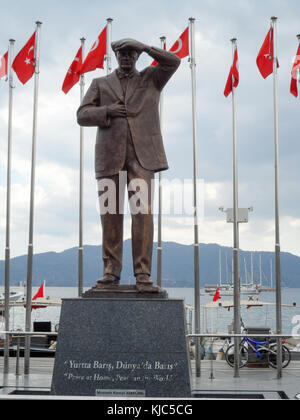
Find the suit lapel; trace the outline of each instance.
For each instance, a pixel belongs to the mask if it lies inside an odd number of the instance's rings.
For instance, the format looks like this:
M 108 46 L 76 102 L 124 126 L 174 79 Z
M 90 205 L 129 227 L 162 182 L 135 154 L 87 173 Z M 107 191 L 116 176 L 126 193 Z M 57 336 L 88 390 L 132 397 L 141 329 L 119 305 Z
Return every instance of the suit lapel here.
M 124 95 L 119 79 L 115 70 L 114 72 L 107 76 L 105 80 L 112 91 L 117 97 L 123 101 L 124 101 Z

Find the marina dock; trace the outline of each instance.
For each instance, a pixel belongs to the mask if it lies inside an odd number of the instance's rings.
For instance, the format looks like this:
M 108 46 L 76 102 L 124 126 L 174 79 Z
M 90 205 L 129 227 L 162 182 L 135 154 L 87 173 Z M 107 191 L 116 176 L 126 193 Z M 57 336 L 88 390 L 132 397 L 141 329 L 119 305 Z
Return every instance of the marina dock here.
M 194 361 L 191 362 L 192 372 L 191 389 L 192 387 L 192 398 L 203 399 L 264 399 L 271 400 L 292 399 L 297 399 L 296 395 L 300 393 L 300 361 L 292 361 L 288 367 L 283 370 L 283 374 L 281 379 L 276 379 L 276 370 L 269 368 L 244 368 L 240 370 L 240 378 L 233 378 L 233 369 L 229 367 L 225 360 L 217 361 L 205 360 L 201 362 L 201 377 L 196 378 Z M 31 363 L 30 374 L 26 375 L 22 374 L 16 375 L 15 357 L 10 359 L 10 368 L 8 374 L 3 374 L 3 356 L 0 359 L 0 400 L 15 399 L 74 399 L 74 397 L 65 397 L 51 396 L 50 392 L 53 368 L 54 364 L 54 358 L 31 358 Z M 104 399 L 101 397 L 76 397 L 76 400 L 81 399 Z M 22 372 L 23 364 L 23 357 L 20 360 L 20 372 Z

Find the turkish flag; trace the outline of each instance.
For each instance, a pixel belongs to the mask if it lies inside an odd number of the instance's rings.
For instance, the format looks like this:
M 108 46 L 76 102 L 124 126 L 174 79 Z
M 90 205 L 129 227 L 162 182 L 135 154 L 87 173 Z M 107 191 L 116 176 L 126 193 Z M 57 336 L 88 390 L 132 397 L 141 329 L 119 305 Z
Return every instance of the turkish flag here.
M 32 300 L 36 300 L 38 298 L 43 298 L 44 296 L 44 282 L 40 287 L 35 295 L 32 299 Z
M 77 83 L 80 77 L 80 71 L 82 64 L 82 46 L 81 46 L 78 51 L 74 59 L 69 68 L 64 80 L 62 87 L 63 93 L 67 94 L 70 89 Z
M 35 31 L 34 33 L 24 47 L 20 51 L 15 58 L 13 62 L 12 67 L 16 73 L 20 81 L 24 84 L 31 78 L 34 73 L 35 65 Z
M 181 59 L 189 55 L 189 28 L 187 27 L 170 49 L 169 51 L 174 53 L 176 55 Z M 151 65 L 156 66 L 158 62 L 154 61 L 153 61 Z
M 104 68 L 104 58 L 106 54 L 107 32 L 107 27 L 105 27 L 98 37 L 97 39 L 90 50 L 85 60 L 84 61 L 80 70 L 80 75 L 87 72 L 95 70 L 97 68 Z
M 7 52 L 1 57 L 0 62 L 0 78 L 1 78 L 7 75 L 7 68 L 8 56 L 8 52 Z
M 239 79 L 238 62 L 238 57 L 237 46 L 235 49 L 234 55 L 233 64 L 230 69 L 229 75 L 227 80 L 224 92 L 225 97 L 227 97 L 232 91 L 233 87 L 237 87 L 239 83 Z
M 298 76 L 298 71 L 300 68 L 300 44 L 299 44 L 296 57 L 295 58 L 293 65 L 291 74 L 292 74 L 290 90 L 291 94 L 293 94 L 296 98 L 298 95 L 298 90 L 297 86 Z
M 213 302 L 215 302 L 219 299 L 221 298 L 219 291 L 219 288 L 217 288 L 215 294 L 213 298 Z
M 183 58 L 189 55 L 189 29 L 188 26 L 185 30 L 174 44 L 169 51 L 172 52 L 180 58 Z
M 261 74 L 263 78 L 267 78 L 272 72 L 273 74 L 273 28 L 271 27 L 263 43 L 256 60 L 257 65 Z M 277 67 L 279 67 L 279 64 L 277 59 Z

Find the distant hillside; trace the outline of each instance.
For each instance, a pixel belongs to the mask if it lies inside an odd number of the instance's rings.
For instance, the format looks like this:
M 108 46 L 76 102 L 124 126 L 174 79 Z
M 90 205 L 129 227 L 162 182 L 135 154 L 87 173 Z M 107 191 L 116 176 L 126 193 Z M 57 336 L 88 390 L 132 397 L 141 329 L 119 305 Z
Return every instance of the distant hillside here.
M 59 253 L 49 252 L 34 255 L 33 268 L 33 285 L 38 286 L 45 279 L 47 286 L 77 286 L 77 280 L 78 248 L 72 248 Z M 193 252 L 193 245 L 184 245 L 166 241 L 163 245 L 163 266 L 162 271 L 163 285 L 167 287 L 193 287 L 194 277 Z M 205 284 L 216 284 L 219 280 L 219 250 L 221 250 L 222 269 L 221 267 L 222 281 L 231 281 L 232 248 L 220 246 L 216 244 L 200 244 L 200 277 L 201 287 Z M 85 245 L 84 250 L 84 286 L 94 285 L 96 281 L 102 274 L 102 247 Z M 300 288 L 300 257 L 287 253 L 282 253 L 281 258 L 283 286 Z M 275 282 L 274 253 L 268 252 L 253 252 L 254 281 L 259 282 L 259 255 L 261 255 L 263 284 L 270 286 L 270 262 L 272 257 L 273 286 Z M 11 259 L 11 285 L 16 285 L 20 282 L 26 282 L 27 255 Z M 132 268 L 131 241 L 127 239 L 124 243 L 123 260 L 122 282 L 134 281 Z M 245 258 L 247 273 L 250 280 L 250 251 L 240 251 L 240 263 L 242 282 L 245 283 Z M 152 273 L 154 281 L 156 277 L 156 252 L 157 244 L 154 244 Z M 4 285 L 4 261 L 0 261 L 0 285 Z

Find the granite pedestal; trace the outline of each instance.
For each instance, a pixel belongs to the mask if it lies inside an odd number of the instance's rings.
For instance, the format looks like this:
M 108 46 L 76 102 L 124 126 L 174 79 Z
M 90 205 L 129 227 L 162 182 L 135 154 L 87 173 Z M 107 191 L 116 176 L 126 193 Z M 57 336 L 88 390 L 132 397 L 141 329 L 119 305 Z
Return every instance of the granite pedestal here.
M 190 384 L 190 368 L 187 345 L 184 303 L 182 299 L 126 298 L 87 298 L 63 299 L 59 326 L 58 339 L 51 390 L 52 395 L 84 395 L 106 397 L 135 397 L 182 398 L 191 397 Z

